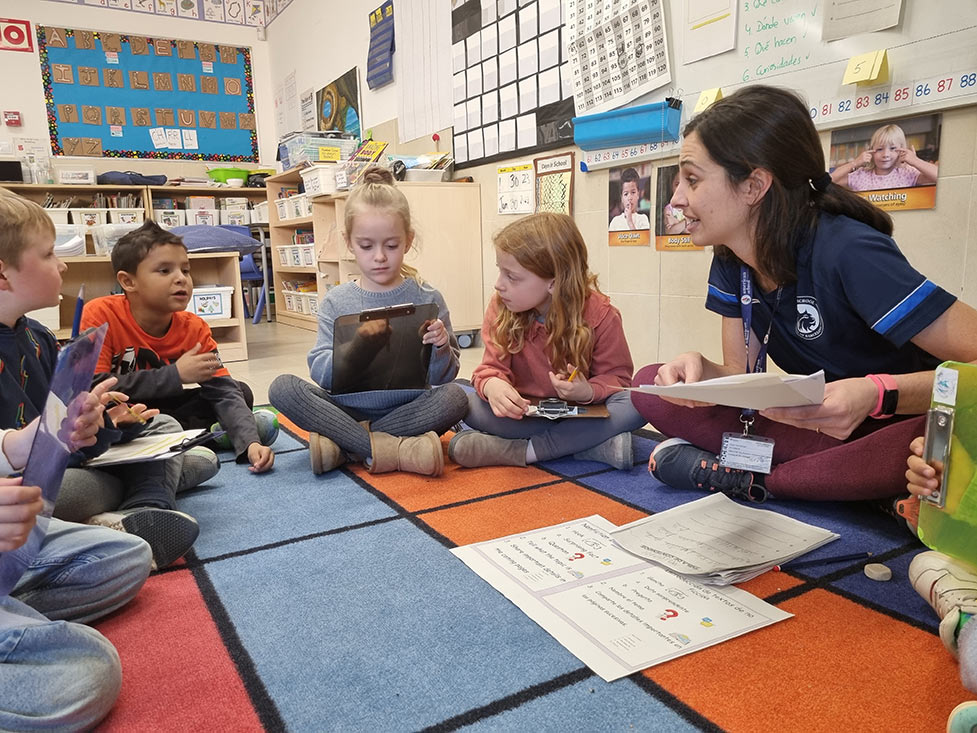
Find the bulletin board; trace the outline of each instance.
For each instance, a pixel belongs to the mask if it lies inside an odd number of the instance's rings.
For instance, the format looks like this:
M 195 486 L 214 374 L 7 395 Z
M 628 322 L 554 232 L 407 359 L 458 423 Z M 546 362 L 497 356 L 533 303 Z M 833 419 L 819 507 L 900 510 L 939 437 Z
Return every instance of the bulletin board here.
M 456 169 L 572 144 L 574 107 L 563 36 L 561 0 L 452 0 L 453 144 Z
M 52 151 L 55 155 L 131 158 L 153 158 L 221 161 L 258 161 L 250 48 L 226 46 L 191 41 L 120 34 L 37 25 L 37 32 Z

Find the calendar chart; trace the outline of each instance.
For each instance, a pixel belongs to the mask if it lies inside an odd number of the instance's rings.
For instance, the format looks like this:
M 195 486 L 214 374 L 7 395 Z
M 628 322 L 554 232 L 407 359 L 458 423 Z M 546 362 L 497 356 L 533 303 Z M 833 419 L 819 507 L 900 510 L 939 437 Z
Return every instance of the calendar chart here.
M 606 111 L 627 103 L 671 81 L 666 26 L 661 0 L 564 0 L 566 17 L 565 37 L 567 54 L 571 70 L 575 108 L 578 116 Z

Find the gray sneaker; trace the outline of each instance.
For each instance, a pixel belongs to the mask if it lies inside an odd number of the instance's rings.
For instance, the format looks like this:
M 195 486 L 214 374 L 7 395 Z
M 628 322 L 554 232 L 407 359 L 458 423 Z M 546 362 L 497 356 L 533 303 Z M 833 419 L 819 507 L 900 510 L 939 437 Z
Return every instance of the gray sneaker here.
M 86 524 L 103 526 L 143 538 L 149 544 L 152 551 L 154 570 L 167 567 L 188 552 L 199 534 L 199 525 L 193 517 L 179 511 L 148 507 L 139 507 L 94 515 L 87 520 Z
M 217 474 L 220 469 L 220 463 L 217 455 L 211 449 L 201 446 L 196 446 L 184 452 L 182 458 L 183 462 L 180 479 L 176 491 L 178 493 L 193 488 L 207 481 Z

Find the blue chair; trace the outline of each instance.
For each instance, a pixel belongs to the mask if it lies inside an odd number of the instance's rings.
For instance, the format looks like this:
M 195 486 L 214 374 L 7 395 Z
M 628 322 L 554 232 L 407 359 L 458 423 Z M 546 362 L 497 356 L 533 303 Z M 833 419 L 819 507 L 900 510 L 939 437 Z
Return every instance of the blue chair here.
M 249 253 L 242 256 L 241 263 L 241 275 L 242 285 L 245 283 L 252 286 L 256 282 L 260 287 L 260 291 L 252 321 L 255 324 L 259 324 L 266 304 L 267 294 L 262 271 L 258 268 L 254 259 L 254 255 Z M 245 317 L 252 317 L 248 310 L 247 300 L 244 300 Z

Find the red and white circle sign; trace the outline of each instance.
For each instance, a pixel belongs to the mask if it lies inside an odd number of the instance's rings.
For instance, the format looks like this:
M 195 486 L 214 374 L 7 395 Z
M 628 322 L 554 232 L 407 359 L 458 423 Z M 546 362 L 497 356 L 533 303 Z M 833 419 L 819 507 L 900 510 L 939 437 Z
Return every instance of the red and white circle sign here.
M 33 36 L 29 21 L 0 18 L 0 50 L 13 51 L 32 52 L 34 48 L 33 43 Z

